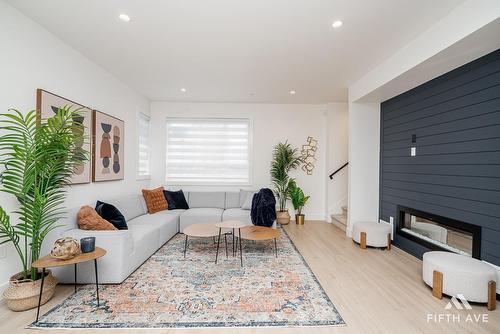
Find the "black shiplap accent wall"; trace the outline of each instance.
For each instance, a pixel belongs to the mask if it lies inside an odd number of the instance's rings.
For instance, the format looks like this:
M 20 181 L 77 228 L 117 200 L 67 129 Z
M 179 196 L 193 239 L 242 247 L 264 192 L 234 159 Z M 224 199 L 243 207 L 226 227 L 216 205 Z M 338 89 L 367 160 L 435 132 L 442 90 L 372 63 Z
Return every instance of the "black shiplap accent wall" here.
M 381 108 L 380 193 L 380 218 L 388 222 L 391 215 L 396 223 L 398 214 L 396 207 L 400 205 L 482 226 L 481 259 L 500 266 L 500 49 L 382 103 Z M 395 234 L 395 244 L 420 258 L 427 249 Z M 410 146 L 416 146 L 417 156 L 410 157 Z M 412 145 L 412 134 L 416 134 L 416 143 Z

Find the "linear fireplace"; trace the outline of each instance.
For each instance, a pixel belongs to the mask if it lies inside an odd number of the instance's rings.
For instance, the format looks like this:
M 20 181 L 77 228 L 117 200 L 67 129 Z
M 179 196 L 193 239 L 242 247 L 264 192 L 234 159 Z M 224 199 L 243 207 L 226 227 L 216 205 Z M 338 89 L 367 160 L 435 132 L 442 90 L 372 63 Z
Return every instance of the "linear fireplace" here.
M 476 225 L 444 217 L 402 206 L 398 206 L 398 212 L 397 233 L 401 236 L 418 243 L 427 248 L 434 250 L 443 250 L 458 253 L 480 259 L 481 227 Z

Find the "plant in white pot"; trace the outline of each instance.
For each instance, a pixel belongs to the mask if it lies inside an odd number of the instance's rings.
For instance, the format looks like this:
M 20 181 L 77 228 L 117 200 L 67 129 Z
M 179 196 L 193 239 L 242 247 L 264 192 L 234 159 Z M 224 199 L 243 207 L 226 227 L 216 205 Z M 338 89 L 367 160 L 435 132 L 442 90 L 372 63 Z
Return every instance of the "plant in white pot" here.
M 295 220 L 297 225 L 304 225 L 305 219 L 305 215 L 301 213 L 303 208 L 308 201 L 311 196 L 306 196 L 301 188 L 297 186 L 295 180 L 291 179 L 289 183 L 289 195 L 293 205 L 294 209 L 296 212 L 295 216 Z
M 297 149 L 292 147 L 286 140 L 284 143 L 279 143 L 274 147 L 273 154 L 273 159 L 271 163 L 271 169 L 270 171 L 272 183 L 274 187 L 274 192 L 277 198 L 278 204 L 277 219 L 277 223 L 284 225 L 289 224 L 290 220 L 290 216 L 286 207 L 286 203 L 289 198 L 289 185 L 290 179 L 289 172 L 298 168 L 303 161 Z
M 88 152 L 82 150 L 78 144 L 84 140 L 84 133 L 80 115 L 78 110 L 73 111 L 64 106 L 53 117 L 46 119 L 39 119 L 35 110 L 24 114 L 11 108 L 8 113 L 0 115 L 0 125 L 2 132 L 0 139 L 0 165 L 3 170 L 0 179 L 0 191 L 10 194 L 16 198 L 19 205 L 17 210 L 13 212 L 18 221 L 15 225 L 4 209 L 0 206 L 0 244 L 11 243 L 18 255 L 22 271 L 12 276 L 9 287 L 4 291 L 4 298 L 9 308 L 16 311 L 25 310 L 37 306 L 41 274 L 30 265 L 39 258 L 42 243 L 46 235 L 57 226 L 57 221 L 65 214 L 62 205 L 66 196 L 66 190 L 76 167 L 88 159 Z M 48 271 L 45 279 L 42 303 L 47 301 L 53 296 L 56 281 Z

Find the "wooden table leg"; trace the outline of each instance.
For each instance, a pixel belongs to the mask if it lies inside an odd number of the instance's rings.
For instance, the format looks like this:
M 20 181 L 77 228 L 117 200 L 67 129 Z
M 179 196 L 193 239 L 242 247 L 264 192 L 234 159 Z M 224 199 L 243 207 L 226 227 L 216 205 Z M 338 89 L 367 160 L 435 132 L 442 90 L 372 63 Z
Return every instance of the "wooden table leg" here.
M 218 259 L 218 255 L 220 243 L 221 232 L 222 228 L 219 228 L 218 239 L 217 241 L 216 254 L 215 264 L 217 264 Z
M 387 235 L 387 250 L 391 250 L 391 235 L 389 232 Z
M 36 322 L 38 322 L 39 318 L 39 314 L 40 310 L 42 296 L 43 290 L 44 281 L 45 273 L 45 268 L 42 268 L 42 274 L 40 290 L 39 298 L 38 303 L 36 318 Z
M 235 230 L 233 227 L 232 232 L 232 244 L 233 258 L 235 255 Z

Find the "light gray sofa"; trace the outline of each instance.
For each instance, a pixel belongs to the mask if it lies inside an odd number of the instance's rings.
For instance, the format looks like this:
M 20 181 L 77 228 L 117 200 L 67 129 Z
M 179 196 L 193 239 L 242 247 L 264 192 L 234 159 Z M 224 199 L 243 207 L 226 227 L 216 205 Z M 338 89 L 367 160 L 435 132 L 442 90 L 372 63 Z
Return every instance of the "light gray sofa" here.
M 240 209 L 246 198 L 240 198 L 240 192 L 190 192 L 185 194 L 190 208 L 186 210 L 166 210 L 149 215 L 142 195 L 130 195 L 104 201 L 117 207 L 127 220 L 128 230 L 110 231 L 96 231 L 80 230 L 77 225 L 76 216 L 80 207 L 68 210 L 67 218 L 63 219 L 59 222 L 60 227 L 51 232 L 45 239 L 42 246 L 42 254 L 49 253 L 55 240 L 64 236 L 69 236 L 78 240 L 84 237 L 91 236 L 96 237 L 96 246 L 106 249 L 107 253 L 103 258 L 99 259 L 98 269 L 99 283 L 121 283 L 136 269 L 170 239 L 186 227 L 196 223 L 213 223 L 225 220 L 238 220 L 252 226 L 249 210 Z M 94 264 L 90 262 L 78 264 L 77 279 L 79 283 L 91 283 L 95 282 Z M 63 283 L 74 283 L 74 272 L 71 266 L 52 269 L 57 279 Z M 241 192 L 241 197 L 248 196 L 246 192 Z M 94 207 L 95 203 L 89 205 Z

